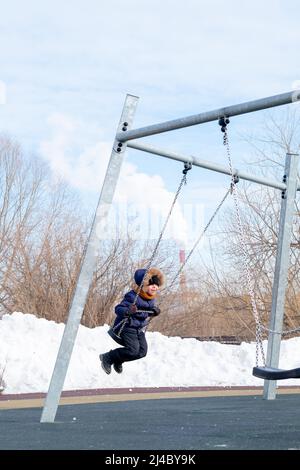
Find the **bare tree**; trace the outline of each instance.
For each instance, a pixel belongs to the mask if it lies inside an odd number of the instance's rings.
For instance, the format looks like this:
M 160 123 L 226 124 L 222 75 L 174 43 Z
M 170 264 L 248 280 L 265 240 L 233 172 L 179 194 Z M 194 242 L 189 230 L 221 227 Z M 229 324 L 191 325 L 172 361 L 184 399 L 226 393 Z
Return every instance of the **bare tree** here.
M 17 310 L 32 313 L 59 321 L 63 318 L 71 294 L 72 284 L 80 258 L 85 238 L 84 227 L 76 209 L 77 205 L 73 195 L 67 186 L 61 183 L 52 183 L 48 167 L 37 158 L 28 158 L 22 152 L 18 144 L 6 137 L 0 137 L 0 176 L 1 182 L 0 205 L 0 252 L 1 256 L 0 271 L 1 280 L 0 295 L 1 314 Z
M 240 207 L 246 252 L 246 261 L 251 273 L 251 280 L 255 293 L 258 309 L 263 322 L 268 326 L 270 310 L 279 224 L 279 215 L 281 200 L 281 192 L 272 189 L 239 182 L 239 193 Z M 250 300 L 247 290 L 246 274 L 244 264 L 244 256 L 241 245 L 236 216 L 233 208 L 228 208 L 219 222 L 218 239 L 218 245 L 213 246 L 213 251 L 218 259 L 218 270 L 213 262 L 206 274 L 218 295 L 222 300 L 227 311 L 225 299 L 230 299 L 232 312 L 237 302 L 241 304 L 235 313 L 236 321 L 241 324 L 244 322 L 245 330 L 241 331 L 241 335 L 247 335 L 247 330 L 254 332 L 255 325 L 249 314 L 251 310 Z M 268 115 L 263 131 L 265 136 L 258 139 L 248 139 L 254 149 L 255 157 L 250 165 L 260 174 L 272 173 L 278 180 L 282 178 L 286 153 L 299 148 L 300 137 L 299 130 L 300 119 L 298 110 L 292 113 L 288 111 L 281 120 L 274 115 Z M 296 202 L 290 258 L 291 260 L 286 301 L 284 329 L 294 328 L 299 325 L 299 290 L 300 286 L 299 269 L 300 227 L 298 202 Z

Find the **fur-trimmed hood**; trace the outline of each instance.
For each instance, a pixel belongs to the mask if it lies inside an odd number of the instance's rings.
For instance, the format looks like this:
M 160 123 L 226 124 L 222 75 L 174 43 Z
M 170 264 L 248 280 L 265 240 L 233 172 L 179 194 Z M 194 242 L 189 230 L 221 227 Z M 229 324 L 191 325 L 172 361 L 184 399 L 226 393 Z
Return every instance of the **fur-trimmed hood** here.
M 146 275 L 144 279 L 144 281 L 143 278 L 146 272 L 146 269 L 139 269 L 135 272 L 134 276 L 134 280 L 135 282 L 133 288 L 136 289 L 136 286 L 140 286 L 142 282 L 143 281 L 143 287 L 147 287 L 151 282 L 153 276 L 156 276 L 160 283 L 159 288 L 160 290 L 164 285 L 165 281 L 165 277 L 163 273 L 158 268 L 152 267 L 154 268 L 150 268 Z

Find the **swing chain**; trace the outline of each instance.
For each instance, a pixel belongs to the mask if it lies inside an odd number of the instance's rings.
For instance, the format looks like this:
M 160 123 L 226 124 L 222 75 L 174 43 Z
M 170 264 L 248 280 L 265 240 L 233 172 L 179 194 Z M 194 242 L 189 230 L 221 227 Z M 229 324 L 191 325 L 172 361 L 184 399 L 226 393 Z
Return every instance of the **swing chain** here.
M 286 335 L 298 332 L 300 331 L 300 327 L 299 327 L 292 329 L 280 331 L 273 330 L 262 325 L 261 328 L 266 331 L 273 334 Z
M 145 270 L 145 273 L 142 279 L 139 287 L 136 293 L 134 300 L 133 305 L 136 305 L 137 299 L 141 291 L 145 277 L 146 277 L 149 271 L 157 253 L 160 243 L 166 228 L 178 198 L 183 186 L 187 184 L 187 172 L 192 169 L 192 162 L 184 162 L 184 170 L 182 171 L 183 175 L 180 182 L 174 198 L 170 208 L 168 214 L 158 238 L 152 254 Z M 123 320 L 113 328 L 114 331 L 120 324 L 121 326 L 119 333 L 115 333 L 119 338 L 125 326 L 129 319 L 130 318 L 126 318 L 124 322 Z M 150 322 L 150 320 L 146 326 L 147 328 Z
M 184 262 L 180 267 L 167 289 L 168 291 L 172 288 L 185 266 L 188 261 L 192 255 L 203 237 L 206 233 L 211 224 L 224 203 L 228 196 L 231 191 L 230 187 L 226 192 L 225 194 L 212 215 L 209 220 L 202 232 L 200 234 L 198 238 L 190 251 L 187 256 Z M 163 291 L 167 288 L 163 289 L 161 290 Z
M 162 229 L 160 233 L 154 249 L 150 259 L 146 268 L 146 270 L 138 290 L 135 297 L 134 304 L 136 303 L 139 294 L 142 288 L 143 282 L 152 264 L 157 252 L 162 238 L 170 218 L 179 195 L 182 189 L 183 185 L 187 184 L 187 173 L 191 168 L 192 170 L 192 163 L 188 162 L 187 161 L 184 165 L 183 175 L 170 208 Z
M 225 146 L 231 175 L 231 192 L 233 196 L 238 225 L 239 238 L 242 246 L 243 262 L 245 270 L 248 290 L 249 295 L 256 325 L 256 366 L 259 366 L 259 351 L 264 364 L 266 363 L 263 347 L 262 330 L 263 327 L 259 315 L 256 303 L 254 291 L 252 285 L 250 272 L 247 261 L 247 253 L 244 230 L 242 225 L 239 207 L 237 186 L 238 176 L 233 167 L 227 129 L 227 125 L 229 121 L 228 117 L 225 116 L 219 119 L 219 125 L 221 125 L 221 130 L 224 134 L 223 139 L 223 145 Z

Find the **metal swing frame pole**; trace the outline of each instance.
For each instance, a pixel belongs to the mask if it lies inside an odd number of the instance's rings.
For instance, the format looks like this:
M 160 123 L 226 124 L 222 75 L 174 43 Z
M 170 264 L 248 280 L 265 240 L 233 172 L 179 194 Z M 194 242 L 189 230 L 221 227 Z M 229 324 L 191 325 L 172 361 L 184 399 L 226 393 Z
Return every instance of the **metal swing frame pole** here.
M 286 184 L 286 190 L 282 192 L 277 251 L 272 294 L 271 318 L 270 319 L 268 343 L 266 366 L 271 367 L 278 368 L 280 351 L 281 337 L 282 335 L 276 332 L 282 331 L 284 314 L 285 298 L 290 260 L 290 248 L 295 199 L 297 188 L 297 180 L 298 182 L 297 172 L 299 160 L 299 154 L 287 153 L 285 164 L 285 172 L 283 180 Z M 277 382 L 273 380 L 264 380 L 264 399 L 271 400 L 276 398 L 276 386 Z
M 85 250 L 70 309 L 53 372 L 41 417 L 40 423 L 53 423 L 55 418 L 60 398 L 81 319 L 88 294 L 89 289 L 96 266 L 97 259 L 100 249 L 100 241 L 112 235 L 106 233 L 109 213 L 120 172 L 126 147 L 126 143 L 121 143 L 116 137 L 114 143 L 94 218 Z M 131 127 L 139 98 L 133 95 L 127 94 L 117 131 L 126 130 Z

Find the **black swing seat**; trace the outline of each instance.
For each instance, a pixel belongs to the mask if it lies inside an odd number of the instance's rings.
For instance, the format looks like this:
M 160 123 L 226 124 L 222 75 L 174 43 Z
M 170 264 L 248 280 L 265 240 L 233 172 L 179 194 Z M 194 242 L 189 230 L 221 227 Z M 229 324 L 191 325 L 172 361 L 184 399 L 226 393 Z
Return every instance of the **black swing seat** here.
M 114 328 L 110 328 L 107 332 L 114 341 L 115 341 L 122 346 L 124 346 L 124 343 L 122 338 L 118 336 L 114 330 L 112 329 Z
M 286 370 L 276 368 L 268 367 L 254 367 L 252 372 L 253 376 L 263 379 L 270 380 L 277 380 L 293 378 L 300 378 L 300 368 L 298 368 Z

